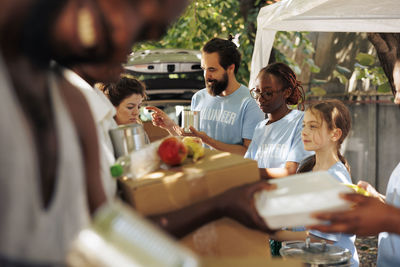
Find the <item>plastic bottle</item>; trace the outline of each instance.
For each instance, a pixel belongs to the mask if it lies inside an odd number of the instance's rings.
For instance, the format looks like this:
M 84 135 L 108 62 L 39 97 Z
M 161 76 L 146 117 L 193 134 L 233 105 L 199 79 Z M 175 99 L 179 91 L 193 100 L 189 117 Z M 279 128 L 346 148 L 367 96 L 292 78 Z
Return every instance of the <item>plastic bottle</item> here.
M 166 267 L 200 267 L 199 261 L 195 254 L 178 243 L 159 228 L 154 225 L 125 205 L 117 201 L 107 203 L 99 208 L 94 216 L 91 227 L 80 232 L 77 238 L 72 245 L 72 251 L 76 261 L 69 255 L 69 266 L 76 267 L 86 266 L 123 267 L 157 267 L 161 266 Z
M 139 150 L 132 151 L 129 155 L 125 155 L 118 158 L 114 165 L 110 167 L 111 174 L 114 178 L 125 177 L 133 179 L 139 178 L 145 175 L 150 172 L 154 171 L 159 168 L 160 164 L 160 159 L 157 153 L 158 148 L 162 140 L 160 140 L 147 145 Z
M 130 166 L 131 162 L 131 159 L 129 155 L 125 155 L 118 158 L 114 164 L 110 167 L 110 170 L 112 177 L 117 178 L 122 177 L 124 176 L 129 177 L 131 172 Z

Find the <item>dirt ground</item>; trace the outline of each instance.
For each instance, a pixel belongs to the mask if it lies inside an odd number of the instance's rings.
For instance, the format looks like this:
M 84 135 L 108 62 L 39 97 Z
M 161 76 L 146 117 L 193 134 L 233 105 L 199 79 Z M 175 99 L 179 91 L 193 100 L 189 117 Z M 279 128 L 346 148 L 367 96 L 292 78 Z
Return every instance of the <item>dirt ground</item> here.
M 360 261 L 360 263 L 359 267 L 367 267 L 376 266 L 377 254 L 377 236 L 373 236 L 369 237 L 361 238 L 356 238 L 356 246 L 358 253 Z

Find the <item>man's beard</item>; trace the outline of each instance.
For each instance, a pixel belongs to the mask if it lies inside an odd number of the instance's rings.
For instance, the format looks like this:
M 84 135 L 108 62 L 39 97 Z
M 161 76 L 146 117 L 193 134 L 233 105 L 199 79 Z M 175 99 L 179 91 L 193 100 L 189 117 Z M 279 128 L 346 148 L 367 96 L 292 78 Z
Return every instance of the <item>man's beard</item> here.
M 219 95 L 224 91 L 225 91 L 228 85 L 228 77 L 227 73 L 224 73 L 223 78 L 220 80 L 212 79 L 208 79 L 206 85 L 207 90 L 210 95 L 215 96 Z M 210 84 L 209 86 L 208 82 L 212 82 L 211 86 Z

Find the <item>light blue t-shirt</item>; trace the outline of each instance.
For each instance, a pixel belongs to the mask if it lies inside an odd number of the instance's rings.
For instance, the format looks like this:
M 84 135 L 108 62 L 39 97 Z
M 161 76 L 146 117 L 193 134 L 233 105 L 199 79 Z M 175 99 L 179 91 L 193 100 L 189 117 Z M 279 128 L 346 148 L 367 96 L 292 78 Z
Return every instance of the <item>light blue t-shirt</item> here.
M 383 232 L 379 234 L 378 248 L 378 252 L 377 267 L 385 267 L 400 266 L 400 235 L 395 234 L 391 233 Z M 400 209 L 400 162 L 396 167 L 392 173 L 387 187 L 386 196 L 386 203 L 394 206 Z
M 336 234 L 324 233 L 314 230 L 310 230 L 311 234 L 331 241 L 335 241 L 333 245 L 340 247 L 349 249 L 353 256 L 351 262 L 353 267 L 359 267 L 359 261 L 358 254 L 356 248 L 354 244 L 356 237 L 355 235 L 342 234 L 340 233 Z M 345 165 L 341 162 L 338 162 L 328 169 L 328 172 L 336 179 L 342 183 L 348 184 L 352 182 L 350 175 Z
M 249 89 L 242 85 L 234 92 L 227 96 L 211 96 L 205 88 L 199 91 L 192 97 L 191 110 L 200 111 L 200 131 L 204 131 L 210 137 L 221 142 L 228 144 L 243 145 L 243 139 L 252 139 L 255 127 L 256 127 L 257 123 L 264 119 L 265 115 L 260 109 L 254 99 L 251 98 Z
M 268 119 L 262 121 L 257 125 L 250 145 L 244 157 L 258 161 L 258 168 L 284 168 L 287 161 L 298 162 L 311 155 L 315 152 L 305 151 L 301 138 L 302 124 L 304 112 L 297 110 L 293 110 L 281 119 L 266 126 Z

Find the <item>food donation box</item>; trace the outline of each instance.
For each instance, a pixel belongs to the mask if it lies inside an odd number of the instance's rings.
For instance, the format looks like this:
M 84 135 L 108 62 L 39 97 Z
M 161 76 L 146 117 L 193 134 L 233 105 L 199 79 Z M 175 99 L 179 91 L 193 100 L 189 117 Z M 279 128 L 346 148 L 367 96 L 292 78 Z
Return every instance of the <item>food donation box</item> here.
M 144 215 L 153 215 L 173 211 L 217 195 L 231 188 L 260 180 L 257 162 L 249 159 L 245 159 L 239 155 L 213 150 L 206 149 L 204 157 L 193 163 L 190 158 L 186 159 L 181 166 L 162 168 L 136 179 L 121 178 L 120 182 L 125 200 L 133 206 L 139 212 Z M 223 218 L 207 224 L 181 239 L 181 243 L 188 247 L 201 256 L 226 257 L 238 256 L 255 257 L 266 259 L 271 259 L 268 240 L 268 235 L 262 232 L 250 229 L 228 218 Z
M 197 202 L 219 194 L 231 188 L 248 183 L 254 182 L 260 180 L 257 162 L 249 159 L 245 159 L 239 155 L 213 150 L 206 149 L 204 157 L 193 163 L 189 157 L 181 165 L 176 167 L 162 167 L 137 179 L 132 179 L 120 178 L 120 182 L 124 199 L 143 215 L 150 215 L 168 212 L 176 210 Z

